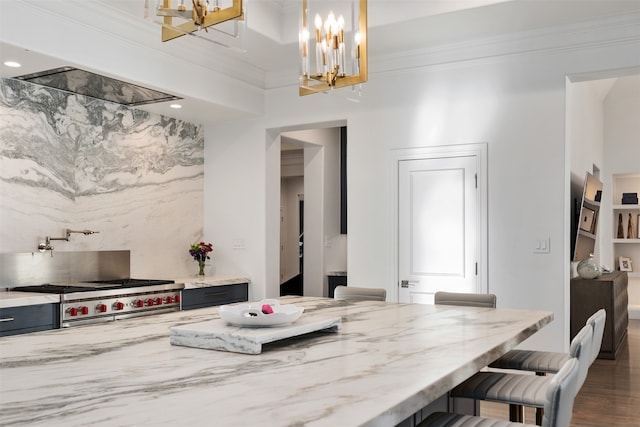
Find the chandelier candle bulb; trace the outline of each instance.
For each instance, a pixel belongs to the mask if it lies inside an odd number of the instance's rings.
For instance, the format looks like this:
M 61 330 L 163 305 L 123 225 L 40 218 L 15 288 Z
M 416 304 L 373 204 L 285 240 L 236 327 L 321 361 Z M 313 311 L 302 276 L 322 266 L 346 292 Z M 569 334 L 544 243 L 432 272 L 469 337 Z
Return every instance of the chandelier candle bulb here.
M 322 76 L 323 72 L 322 67 L 325 62 L 324 57 L 324 53 L 322 33 L 322 20 L 320 15 L 316 14 L 314 21 L 315 26 L 316 44 L 315 42 L 316 52 L 316 76 Z
M 302 77 L 309 77 L 309 57 L 308 50 L 309 32 L 305 29 L 300 33 L 301 57 L 301 63 Z
M 302 14 L 300 22 L 300 44 L 299 49 L 301 60 L 308 61 L 307 67 L 302 67 L 300 78 L 299 94 L 304 95 L 321 92 L 326 92 L 335 88 L 354 86 L 367 81 L 367 48 L 366 44 L 367 20 L 367 0 L 346 0 L 338 5 L 335 1 L 336 12 L 327 9 L 321 10 L 327 5 L 315 0 L 302 0 Z M 309 53 L 314 47 L 308 46 L 305 36 L 309 30 L 307 26 L 310 21 L 308 17 L 312 17 L 315 30 L 315 55 Z M 315 64 L 310 63 L 315 60 Z

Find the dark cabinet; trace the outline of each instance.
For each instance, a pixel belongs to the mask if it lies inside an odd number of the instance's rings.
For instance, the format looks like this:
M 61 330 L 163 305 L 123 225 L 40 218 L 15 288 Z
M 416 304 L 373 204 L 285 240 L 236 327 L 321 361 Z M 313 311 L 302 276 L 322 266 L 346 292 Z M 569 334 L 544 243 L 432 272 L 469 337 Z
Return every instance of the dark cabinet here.
M 59 328 L 59 304 L 53 303 L 32 305 L 4 308 L 0 308 L 0 336 L 7 336 Z
M 240 284 L 235 284 L 185 289 L 181 291 L 182 310 L 187 310 L 247 301 L 248 301 L 248 283 L 242 283 Z
M 615 359 L 626 337 L 628 324 L 628 295 L 627 291 L 628 281 L 627 273 L 623 271 L 616 271 L 609 274 L 604 274 L 596 279 L 586 279 L 576 278 L 571 280 L 570 301 L 571 306 L 570 313 L 570 334 L 572 339 L 585 324 L 586 320 L 599 309 L 604 308 L 607 315 L 605 329 L 600 352 L 598 357 L 605 359 Z
M 328 296 L 329 298 L 333 298 L 335 289 L 337 286 L 342 285 L 347 286 L 347 276 L 345 275 L 329 275 L 328 278 Z

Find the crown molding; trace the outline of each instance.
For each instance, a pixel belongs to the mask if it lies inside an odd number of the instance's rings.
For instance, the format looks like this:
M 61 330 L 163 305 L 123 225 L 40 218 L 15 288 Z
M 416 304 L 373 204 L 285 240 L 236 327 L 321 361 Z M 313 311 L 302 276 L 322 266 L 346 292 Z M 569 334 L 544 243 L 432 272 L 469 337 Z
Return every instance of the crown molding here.
M 463 63 L 494 60 L 508 57 L 529 55 L 550 55 L 564 52 L 640 42 L 640 12 L 595 21 L 515 33 L 415 50 L 379 56 L 370 61 L 370 74 L 377 74 L 428 67 L 444 67 Z
M 640 42 L 640 11 L 583 23 L 546 28 L 472 40 L 380 55 L 369 54 L 369 78 L 386 74 L 414 70 L 452 67 L 491 61 L 518 56 L 551 55 L 565 52 L 636 43 Z M 266 73 L 265 88 L 270 89 L 298 85 L 298 70 L 287 70 L 276 73 Z

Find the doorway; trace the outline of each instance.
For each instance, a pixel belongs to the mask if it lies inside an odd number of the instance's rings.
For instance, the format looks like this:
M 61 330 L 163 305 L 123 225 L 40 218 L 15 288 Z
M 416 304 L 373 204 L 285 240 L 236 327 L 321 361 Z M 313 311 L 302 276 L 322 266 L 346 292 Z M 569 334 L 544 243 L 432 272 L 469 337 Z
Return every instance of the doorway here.
M 330 127 L 301 130 L 281 131 L 273 137 L 274 146 L 267 145 L 268 156 L 267 169 L 268 178 L 267 183 L 267 211 L 275 215 L 274 196 L 279 194 L 278 223 L 269 214 L 267 220 L 267 230 L 277 230 L 280 238 L 278 242 L 279 250 L 274 254 L 268 241 L 267 256 L 268 277 L 274 277 L 274 273 L 278 274 L 278 289 L 268 285 L 268 295 L 289 294 L 302 294 L 306 296 L 326 296 L 328 292 L 327 271 L 346 270 L 346 235 L 340 233 L 341 194 L 340 189 L 340 148 L 341 126 Z M 291 196 L 285 197 L 285 190 L 291 195 L 293 191 L 284 189 L 285 180 L 291 181 L 297 179 L 301 183 L 295 195 L 301 197 L 294 204 Z M 279 159 L 279 192 L 268 183 L 276 184 L 273 167 L 277 148 Z M 285 159 L 284 150 L 291 151 L 292 147 L 300 151 L 294 168 L 291 158 Z M 288 264 L 287 272 L 283 273 L 283 264 Z M 295 214 L 291 213 L 294 205 L 298 210 Z M 277 266 L 280 271 L 275 272 L 271 269 Z M 293 229 L 301 225 L 303 231 Z M 285 211 L 289 213 L 287 217 L 283 217 Z M 285 237 L 284 229 L 288 230 Z

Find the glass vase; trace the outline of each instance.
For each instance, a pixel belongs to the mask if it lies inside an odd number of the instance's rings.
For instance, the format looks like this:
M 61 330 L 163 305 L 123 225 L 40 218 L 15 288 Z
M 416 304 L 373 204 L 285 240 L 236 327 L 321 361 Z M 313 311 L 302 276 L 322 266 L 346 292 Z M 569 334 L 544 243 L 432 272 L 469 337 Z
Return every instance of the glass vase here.
M 597 264 L 593 258 L 593 255 L 590 255 L 588 259 L 581 260 L 577 267 L 577 272 L 580 277 L 584 279 L 593 279 L 597 278 L 602 274 L 602 270 L 598 264 Z
M 199 270 L 198 275 L 200 276 L 204 276 L 205 274 L 204 270 L 205 266 L 205 262 L 204 261 L 200 261 L 198 262 L 199 266 Z

